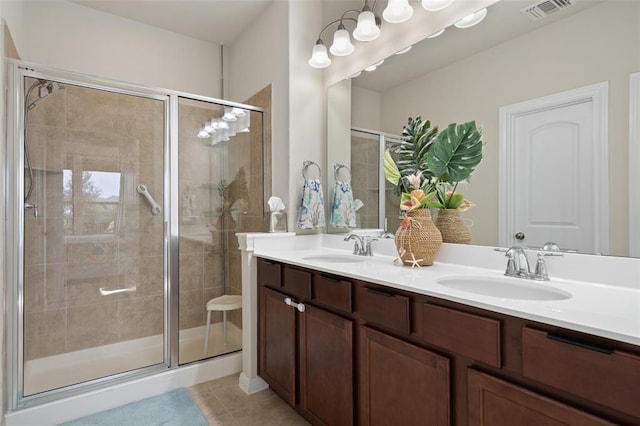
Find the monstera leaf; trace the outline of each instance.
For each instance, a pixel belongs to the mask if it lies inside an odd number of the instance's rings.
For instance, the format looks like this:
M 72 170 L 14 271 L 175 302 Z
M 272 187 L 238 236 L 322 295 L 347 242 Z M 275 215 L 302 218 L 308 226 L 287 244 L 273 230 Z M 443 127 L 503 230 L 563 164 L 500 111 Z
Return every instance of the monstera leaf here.
M 468 178 L 482 159 L 482 134 L 476 127 L 475 121 L 464 123 L 452 123 L 438 135 L 427 153 L 427 165 L 432 174 L 439 177 L 441 181 L 450 182 L 459 182 Z

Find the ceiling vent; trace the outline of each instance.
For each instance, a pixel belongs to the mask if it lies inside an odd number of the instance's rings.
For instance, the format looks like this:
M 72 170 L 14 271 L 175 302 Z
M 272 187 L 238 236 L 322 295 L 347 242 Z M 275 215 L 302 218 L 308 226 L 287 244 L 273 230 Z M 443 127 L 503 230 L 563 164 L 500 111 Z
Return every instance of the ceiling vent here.
M 575 4 L 575 0 L 543 0 L 539 2 L 532 5 L 521 10 L 521 12 L 533 20 L 539 20 L 560 10 L 571 6 Z

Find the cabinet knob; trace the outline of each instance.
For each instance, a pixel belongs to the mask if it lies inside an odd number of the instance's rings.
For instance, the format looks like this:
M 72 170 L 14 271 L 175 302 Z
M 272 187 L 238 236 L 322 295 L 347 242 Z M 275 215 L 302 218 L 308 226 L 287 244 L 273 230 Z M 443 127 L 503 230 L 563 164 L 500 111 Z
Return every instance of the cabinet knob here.
M 521 241 L 525 239 L 525 234 L 522 232 L 517 232 L 514 236 L 517 240 Z

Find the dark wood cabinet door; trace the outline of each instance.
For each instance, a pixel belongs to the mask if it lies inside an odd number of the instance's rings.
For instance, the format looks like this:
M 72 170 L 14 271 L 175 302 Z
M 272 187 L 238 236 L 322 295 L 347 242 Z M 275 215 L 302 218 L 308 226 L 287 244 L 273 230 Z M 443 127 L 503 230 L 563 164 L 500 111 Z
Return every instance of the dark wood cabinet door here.
M 263 286 L 261 290 L 259 336 L 260 359 L 259 368 L 259 374 L 265 379 L 272 389 L 290 404 L 295 407 L 296 359 L 296 309 L 285 304 L 285 295 Z
M 585 426 L 613 424 L 574 408 L 545 397 L 520 387 L 480 372 L 470 369 L 467 374 L 468 386 L 468 426 L 502 426 L 525 425 L 548 426 L 575 425 Z
M 353 424 L 354 410 L 353 335 L 353 321 L 306 304 L 304 312 L 299 314 L 299 363 L 300 409 L 316 423 L 337 426 Z
M 450 424 L 450 387 L 449 360 L 424 349 L 361 325 L 360 330 L 360 386 L 359 390 L 360 408 L 360 420 L 362 425 L 428 425 L 433 426 Z

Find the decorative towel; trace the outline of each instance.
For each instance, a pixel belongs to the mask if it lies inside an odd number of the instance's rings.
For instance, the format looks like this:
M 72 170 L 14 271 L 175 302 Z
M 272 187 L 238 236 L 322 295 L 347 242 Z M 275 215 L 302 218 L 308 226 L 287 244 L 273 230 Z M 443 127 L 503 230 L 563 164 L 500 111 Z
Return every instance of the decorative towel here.
M 297 227 L 301 229 L 314 229 L 325 226 L 325 219 L 323 193 L 320 180 L 316 179 L 305 179 L 304 183 L 301 203 L 298 216 Z
M 349 182 L 340 181 L 336 181 L 332 205 L 330 222 L 333 227 L 340 228 L 356 228 L 356 223 L 355 205 L 354 202 L 352 189 Z

